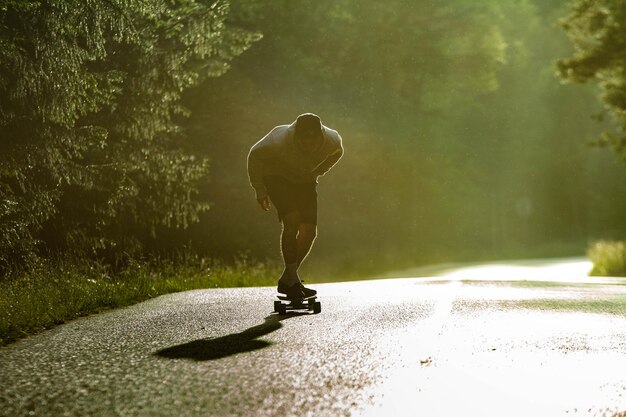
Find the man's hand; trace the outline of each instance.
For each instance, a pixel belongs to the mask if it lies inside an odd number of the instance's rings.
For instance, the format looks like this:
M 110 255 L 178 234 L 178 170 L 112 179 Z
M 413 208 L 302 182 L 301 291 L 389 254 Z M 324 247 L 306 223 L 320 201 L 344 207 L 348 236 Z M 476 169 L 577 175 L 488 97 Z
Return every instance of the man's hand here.
M 268 211 L 270 210 L 270 203 L 269 196 L 265 196 L 257 200 L 258 202 L 261 206 L 263 210 Z

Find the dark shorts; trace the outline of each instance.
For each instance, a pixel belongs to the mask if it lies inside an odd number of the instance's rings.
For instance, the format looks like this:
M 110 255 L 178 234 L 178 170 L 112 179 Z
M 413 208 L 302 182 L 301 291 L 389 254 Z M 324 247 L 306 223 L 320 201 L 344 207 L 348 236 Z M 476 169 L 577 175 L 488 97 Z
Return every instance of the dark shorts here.
M 298 184 L 279 176 L 265 176 L 264 180 L 269 196 L 273 204 L 277 209 L 279 221 L 282 221 L 285 215 L 295 211 L 299 212 L 300 222 L 310 224 L 317 224 L 317 198 L 316 183 Z

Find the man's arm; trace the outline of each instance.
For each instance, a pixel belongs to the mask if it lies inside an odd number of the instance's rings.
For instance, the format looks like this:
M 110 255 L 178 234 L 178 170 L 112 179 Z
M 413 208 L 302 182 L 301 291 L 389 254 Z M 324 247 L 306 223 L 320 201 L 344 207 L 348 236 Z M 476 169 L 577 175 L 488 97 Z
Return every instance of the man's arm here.
M 339 147 L 312 171 L 317 175 L 321 176 L 328 172 L 341 158 L 343 155 L 344 151 L 340 137 Z
M 249 151 L 247 164 L 250 183 L 255 190 L 257 201 L 260 201 L 268 195 L 263 179 L 263 161 L 261 157 L 261 149 L 254 147 Z

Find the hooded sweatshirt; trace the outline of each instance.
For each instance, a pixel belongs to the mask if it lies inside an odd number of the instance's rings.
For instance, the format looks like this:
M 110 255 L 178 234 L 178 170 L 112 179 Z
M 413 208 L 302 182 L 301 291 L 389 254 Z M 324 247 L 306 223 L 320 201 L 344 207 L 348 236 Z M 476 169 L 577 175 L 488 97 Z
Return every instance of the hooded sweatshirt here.
M 289 125 L 281 125 L 274 128 L 251 148 L 248 157 L 248 174 L 251 185 L 255 189 L 257 201 L 267 195 L 267 191 L 263 177 L 268 176 L 280 176 L 296 184 L 317 183 L 317 178 L 323 175 L 331 169 L 343 155 L 342 139 L 338 132 L 322 125 L 323 139 L 312 152 L 304 152 L 297 147 L 294 136 L 295 130 L 295 122 Z

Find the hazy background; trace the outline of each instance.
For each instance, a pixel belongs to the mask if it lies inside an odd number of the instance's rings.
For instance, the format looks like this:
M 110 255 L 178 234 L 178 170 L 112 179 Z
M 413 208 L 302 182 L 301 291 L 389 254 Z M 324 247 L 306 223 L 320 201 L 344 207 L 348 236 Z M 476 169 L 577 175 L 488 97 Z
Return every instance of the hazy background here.
M 572 53 L 572 45 L 556 21 L 567 14 L 567 1 L 468 1 L 426 2 L 404 1 L 371 2 L 331 1 L 235 2 L 232 18 L 238 25 L 263 33 L 263 38 L 234 62 L 230 72 L 189 92 L 185 100 L 194 112 L 186 124 L 194 151 L 211 157 L 211 179 L 204 190 L 214 204 L 198 223 L 169 242 L 179 245 L 189 239 L 194 247 L 227 257 L 239 251 L 278 260 L 279 225 L 274 215 L 259 210 L 246 176 L 247 149 L 275 125 L 288 123 L 307 110 L 319 114 L 324 124 L 338 130 L 344 138 L 345 156 L 319 183 L 319 234 L 305 271 L 314 279 L 328 279 L 426 263 L 493 258 L 582 255 L 592 239 L 624 237 L 626 226 L 626 170 L 609 150 L 589 147 L 589 142 L 596 139 L 604 126 L 590 117 L 602 108 L 592 86 L 561 85 L 556 75 L 556 61 Z

